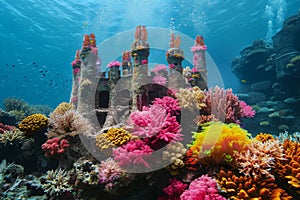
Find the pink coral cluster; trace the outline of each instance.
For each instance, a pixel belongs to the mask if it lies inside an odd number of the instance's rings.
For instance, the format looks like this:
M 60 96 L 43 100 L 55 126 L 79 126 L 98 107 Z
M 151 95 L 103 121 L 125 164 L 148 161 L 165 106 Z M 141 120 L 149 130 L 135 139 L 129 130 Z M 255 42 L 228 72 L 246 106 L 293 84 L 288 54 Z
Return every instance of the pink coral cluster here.
M 118 182 L 117 180 L 121 178 L 125 173 L 123 169 L 121 169 L 121 168 L 117 162 L 111 158 L 107 158 L 106 160 L 102 161 L 101 162 L 99 168 L 99 181 L 101 184 L 105 184 L 105 189 L 109 191 L 113 189 L 116 185 Z
M 156 64 L 154 68 L 153 67 L 152 72 L 156 73 L 154 74 L 159 74 L 160 71 L 166 71 L 167 70 L 167 66 L 163 64 Z
M 62 139 L 57 137 L 56 138 L 48 139 L 42 146 L 42 148 L 45 152 L 45 156 L 48 157 L 49 157 L 64 153 L 66 149 L 69 145 L 69 143 L 66 139 Z
M 179 114 L 179 112 L 177 112 L 181 110 L 181 106 L 180 108 L 178 100 L 168 96 L 166 96 L 162 98 L 155 98 L 153 102 L 153 105 L 159 105 L 163 107 L 166 111 L 172 115 L 177 114 Z
M 207 176 L 209 175 L 202 175 L 202 176 L 198 178 L 191 182 L 191 183 L 188 190 L 184 191 L 180 197 L 181 200 L 225 200 L 225 198 L 220 195 L 218 191 L 217 184 L 217 182 L 213 179 L 209 177 Z
M 223 120 L 227 123 L 235 123 L 240 124 L 240 119 L 243 117 L 253 117 L 255 113 L 255 111 L 249 106 L 244 102 L 239 100 L 237 96 L 233 94 L 232 89 L 227 89 L 227 90 L 217 87 L 213 88 L 211 88 L 207 91 L 205 91 L 205 97 L 203 101 L 207 106 L 201 110 L 201 114 L 207 115 L 211 115 L 212 113 L 216 119 Z
M 163 85 L 161 86 L 166 86 L 167 82 L 167 80 L 164 76 L 158 75 L 157 75 L 153 77 L 152 82 L 154 84 Z
M 148 168 L 150 168 L 150 166 L 147 160 L 148 160 L 151 155 L 153 151 L 144 141 L 140 140 L 132 140 L 127 143 L 127 144 L 117 148 L 113 149 L 113 155 L 115 160 L 119 161 L 119 165 L 122 166 L 127 166 L 131 164 L 140 165 L 142 165 Z
M 203 51 L 207 50 L 207 46 L 205 45 L 195 45 L 191 47 L 191 50 L 193 53 L 197 51 L 203 50 Z
M 116 67 L 120 67 L 121 65 L 122 64 L 118 61 L 114 61 L 110 62 L 107 66 L 109 68 Z
M 164 188 L 163 190 L 165 194 L 165 196 L 163 197 L 159 197 L 158 200 L 180 200 L 180 195 L 184 192 L 188 185 L 189 184 L 184 184 L 184 183 L 180 181 L 175 178 L 169 180 L 170 185 Z

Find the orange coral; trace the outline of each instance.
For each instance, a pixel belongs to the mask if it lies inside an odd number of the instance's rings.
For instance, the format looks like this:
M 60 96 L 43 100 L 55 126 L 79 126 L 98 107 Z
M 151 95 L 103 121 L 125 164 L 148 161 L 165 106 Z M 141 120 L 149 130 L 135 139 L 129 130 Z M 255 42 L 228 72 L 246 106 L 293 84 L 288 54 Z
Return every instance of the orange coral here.
M 34 134 L 35 133 L 47 128 L 48 124 L 48 118 L 45 116 L 41 114 L 35 114 L 31 115 L 22 120 L 22 122 L 18 125 L 20 130 L 25 133 L 26 136 L 30 136 Z
M 285 160 L 280 160 L 276 163 L 276 167 L 275 171 L 281 179 L 285 179 L 291 187 L 291 188 L 296 189 L 297 194 L 300 194 L 300 144 L 296 142 L 286 139 L 283 144 L 284 151 L 285 155 Z
M 273 135 L 266 133 L 261 133 L 257 135 L 256 136 L 254 139 L 260 141 L 261 142 L 265 142 L 270 140 L 273 141 L 274 139 Z
M 231 171 L 226 171 L 222 170 L 216 175 L 216 179 L 220 186 L 221 190 L 225 192 L 224 196 L 228 198 L 236 200 L 243 199 L 247 199 L 270 200 L 275 200 L 279 199 L 286 200 L 292 199 L 294 197 L 289 196 L 284 190 L 278 187 L 276 183 L 274 178 L 262 179 L 255 178 L 247 176 L 240 176 L 236 173 Z
M 202 127 L 202 131 L 198 133 L 198 132 L 193 133 L 195 139 L 189 149 L 195 154 L 197 158 L 201 159 L 206 157 L 210 157 L 215 163 L 221 163 L 225 161 L 227 162 L 231 162 L 235 152 L 239 152 L 245 150 L 247 146 L 251 141 L 249 137 L 250 135 L 246 130 L 242 129 L 239 125 L 235 124 L 226 124 L 219 122 L 212 122 L 207 126 Z

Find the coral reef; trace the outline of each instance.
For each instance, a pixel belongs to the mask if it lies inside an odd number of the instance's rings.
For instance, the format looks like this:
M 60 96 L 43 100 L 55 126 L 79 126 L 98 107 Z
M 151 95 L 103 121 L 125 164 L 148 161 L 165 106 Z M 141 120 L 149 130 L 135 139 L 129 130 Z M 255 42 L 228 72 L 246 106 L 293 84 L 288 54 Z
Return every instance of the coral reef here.
M 54 109 L 53 114 L 52 112 L 50 116 L 55 115 L 59 115 L 63 114 L 67 111 L 69 110 L 73 110 L 75 109 L 74 105 L 70 103 L 63 102 L 61 103 Z
M 4 133 L 5 131 L 9 131 L 15 128 L 14 126 L 6 125 L 4 125 L 4 124 L 0 122 L 0 133 Z
M 24 132 L 26 135 L 27 136 L 31 136 L 38 132 L 46 129 L 48 125 L 48 118 L 45 116 L 41 114 L 34 114 L 27 117 L 23 120 L 22 121 L 18 126 L 20 130 Z
M 170 113 L 172 115 L 179 114 L 178 110 L 179 112 L 181 109 L 179 105 L 179 104 L 178 100 L 175 99 L 171 97 L 167 96 L 166 96 L 162 98 L 155 98 L 153 102 L 152 101 L 153 105 L 157 105 L 161 106 L 165 109 L 167 113 Z
M 190 110 L 197 109 L 201 110 L 202 108 L 206 107 L 206 105 L 203 101 L 205 97 L 204 93 L 200 88 L 195 86 L 191 89 L 188 89 L 180 88 L 178 93 L 176 93 L 176 98 L 178 99 L 180 107 L 184 109 L 188 109 Z
M 167 146 L 166 150 L 162 152 L 162 160 L 172 164 L 166 168 L 172 173 L 170 174 L 177 174 L 179 169 L 183 168 L 185 163 L 184 164 L 183 158 L 186 153 L 187 149 L 183 146 L 183 144 L 179 142 L 175 142 Z

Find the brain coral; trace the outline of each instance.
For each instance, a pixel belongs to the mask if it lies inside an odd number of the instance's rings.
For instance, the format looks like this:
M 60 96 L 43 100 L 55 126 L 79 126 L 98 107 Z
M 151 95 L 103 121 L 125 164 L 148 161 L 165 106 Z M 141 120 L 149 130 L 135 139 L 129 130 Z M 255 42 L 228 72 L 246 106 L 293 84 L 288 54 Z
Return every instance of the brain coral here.
M 210 162 L 221 163 L 225 161 L 231 162 L 233 158 L 234 152 L 239 152 L 245 150 L 247 146 L 251 141 L 249 137 L 250 135 L 246 130 L 242 129 L 239 125 L 235 124 L 226 124 L 219 122 L 212 122 L 207 126 L 202 127 L 202 132 L 194 132 L 194 140 L 191 144 L 190 149 L 193 153 L 197 155 L 197 157 L 201 159 L 207 157 L 209 157 Z M 213 164 L 211 163 L 205 163 L 208 164 Z
M 24 132 L 27 136 L 30 136 L 37 132 L 38 132 L 47 128 L 48 124 L 48 118 L 45 116 L 41 114 L 34 114 L 27 117 L 18 125 L 20 130 Z

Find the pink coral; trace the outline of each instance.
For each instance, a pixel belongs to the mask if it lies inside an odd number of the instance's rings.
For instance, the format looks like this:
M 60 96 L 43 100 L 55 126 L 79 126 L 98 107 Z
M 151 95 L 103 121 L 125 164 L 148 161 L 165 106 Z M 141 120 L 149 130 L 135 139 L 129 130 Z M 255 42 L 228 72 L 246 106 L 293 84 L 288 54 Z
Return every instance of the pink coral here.
M 193 53 L 197 51 L 203 50 L 203 51 L 207 50 L 207 46 L 205 45 L 194 45 L 196 46 L 192 46 L 191 49 L 191 50 Z
M 107 66 L 109 68 L 116 67 L 120 67 L 121 65 L 122 64 L 118 61 L 114 61 L 110 62 Z
M 181 200 L 225 200 L 225 198 L 223 197 L 218 193 L 217 184 L 215 180 L 209 177 L 207 176 L 209 175 L 202 175 L 202 176 L 198 178 L 191 182 L 189 189 L 184 192 L 183 193 L 180 197 Z
M 166 96 L 162 98 L 155 98 L 153 102 L 153 105 L 159 105 L 163 107 L 166 111 L 172 115 L 177 114 L 179 114 L 179 112 L 177 112 L 181 110 L 181 106 L 180 108 L 178 100 L 168 96 Z
M 166 113 L 166 109 L 159 105 L 153 105 L 150 107 L 143 107 L 143 111 L 136 111 L 131 114 L 129 119 L 128 124 L 130 128 L 128 128 L 132 135 L 140 137 L 148 137 L 147 144 L 150 146 L 155 145 L 155 143 L 164 141 L 168 143 L 172 141 L 177 141 L 182 140 L 180 132 L 180 124 L 176 121 L 176 117 L 169 114 L 171 113 Z
M 227 89 L 227 90 L 217 87 L 213 88 L 211 88 L 207 91 L 205 91 L 205 97 L 203 101 L 207 106 L 201 110 L 201 114 L 206 115 L 214 115 L 215 118 L 223 121 L 224 119 L 225 123 L 235 123 L 240 124 L 240 119 L 243 117 L 253 117 L 254 113 L 254 111 L 252 111 L 250 106 L 247 106 L 245 102 L 239 101 L 238 97 L 237 96 L 233 94 L 232 89 Z
M 166 86 L 167 82 L 167 79 L 164 77 L 160 75 L 157 75 L 153 77 L 152 82 L 154 84 L 163 85 L 161 86 Z
M 175 178 L 169 180 L 170 185 L 164 188 L 163 190 L 166 195 L 167 196 L 161 197 L 157 200 L 180 200 L 180 195 L 184 192 L 188 185 L 189 184 L 185 184 Z
M 160 64 L 156 64 L 154 68 L 151 70 L 156 74 L 157 74 L 161 71 L 166 71 L 167 67 L 166 65 Z
M 142 66 L 143 65 L 148 64 L 148 60 L 146 59 L 145 59 L 141 61 Z
M 63 139 L 56 137 L 57 138 L 48 139 L 42 146 L 42 148 L 45 152 L 46 157 L 48 157 L 64 153 L 65 149 L 69 146 L 69 142 L 65 139 Z
M 169 64 L 169 68 L 174 69 L 175 68 L 175 64 L 171 63 Z
M 119 165 L 122 166 L 127 166 L 131 164 L 140 165 L 142 165 L 148 168 L 150 168 L 150 166 L 148 162 L 147 161 L 153 151 L 144 141 L 140 140 L 132 140 L 127 143 L 127 144 L 117 148 L 113 149 L 113 155 L 115 160 L 119 161 Z
M 101 161 L 99 168 L 99 181 L 101 184 L 105 184 L 105 188 L 106 190 L 110 190 L 114 187 L 117 182 L 117 180 L 123 176 L 124 176 L 125 173 L 123 169 L 121 169 L 121 168 L 117 162 L 111 158 L 107 158 L 105 161 Z

